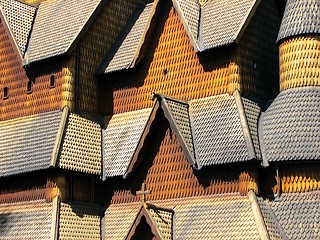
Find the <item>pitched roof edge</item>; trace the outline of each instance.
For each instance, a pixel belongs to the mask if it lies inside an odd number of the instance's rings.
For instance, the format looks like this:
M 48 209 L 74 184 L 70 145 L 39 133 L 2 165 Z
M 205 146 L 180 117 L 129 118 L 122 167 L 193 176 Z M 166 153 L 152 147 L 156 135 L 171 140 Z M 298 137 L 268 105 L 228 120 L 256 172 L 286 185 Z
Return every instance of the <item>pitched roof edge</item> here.
M 127 178 L 131 173 L 133 170 L 134 166 L 138 159 L 139 154 L 141 150 L 144 145 L 145 140 L 150 131 L 150 129 L 151 125 L 155 118 L 157 112 L 160 107 L 160 104 L 157 100 L 154 104 L 154 105 L 151 112 L 146 124 L 143 130 L 137 145 L 131 158 L 130 162 L 124 175 L 123 176 L 124 179 L 128 179 Z M 106 176 L 104 176 L 103 180 L 107 179 L 106 178 Z
M 175 119 L 171 113 L 171 112 L 165 98 L 162 98 L 161 101 L 161 108 L 163 109 L 165 117 L 166 117 L 170 125 L 170 126 L 173 130 L 179 141 L 184 153 L 186 156 L 190 165 L 194 166 L 196 165 L 196 161 L 195 158 L 191 152 L 184 138 L 180 132 L 177 124 Z M 189 122 L 190 124 L 190 120 L 189 118 Z
M 236 33 L 234 37 L 234 41 L 237 43 L 239 42 L 244 33 L 252 18 L 255 12 L 261 1 L 262 0 L 256 0 L 252 5 L 250 9 L 250 10 L 247 15 L 244 19 L 244 20 L 241 24 L 241 26 L 239 30 Z
M 129 240 L 133 236 L 135 232 L 135 228 L 140 224 L 141 217 L 144 216 L 146 219 L 147 224 L 150 226 L 151 232 L 155 235 L 157 239 L 163 239 L 162 235 L 157 226 L 153 220 L 152 216 L 148 213 L 146 204 L 144 203 L 143 203 L 140 208 L 128 232 L 125 237 L 124 240 Z M 139 222 L 136 221 L 140 220 L 139 221 Z M 154 230 L 155 228 L 155 232 Z
M 63 111 L 60 122 L 59 127 L 54 145 L 53 151 L 52 153 L 50 166 L 52 167 L 56 167 L 60 149 L 63 137 L 65 131 L 66 125 L 68 118 L 70 112 L 68 107 L 66 106 L 65 106 L 62 111 Z
M 190 42 L 193 47 L 195 51 L 196 52 L 202 51 L 198 44 L 197 39 L 194 39 L 194 38 L 184 16 L 180 7 L 176 0 L 172 0 L 173 5 L 178 14 L 179 17 L 189 38 Z M 199 29 L 198 32 L 199 34 Z M 200 6 L 199 7 L 200 9 Z
M 109 0 L 101 0 L 94 9 L 86 20 L 85 22 L 72 40 L 65 53 L 70 53 L 76 46 L 79 40 L 84 36 L 91 26 L 97 17 L 99 16 L 102 9 L 108 1 Z
M 135 52 L 132 60 L 128 67 L 128 68 L 132 68 L 136 66 L 136 63 L 140 55 L 142 46 L 145 42 L 147 34 L 148 33 L 150 29 L 151 23 L 156 12 L 158 6 L 159 0 L 156 0 L 152 3 L 148 3 L 153 5 L 149 16 L 145 27 L 141 37 L 138 44 L 137 48 Z
M 265 113 L 263 112 L 261 112 L 260 118 L 258 124 L 258 136 L 260 145 L 260 149 L 262 158 L 262 163 L 260 164 L 264 167 L 268 167 L 269 165 L 266 150 L 264 139 L 263 128 L 263 122 Z
M 3 24 L 5 28 L 9 33 L 8 35 L 11 43 L 12 43 L 13 47 L 14 50 L 19 57 L 19 61 L 23 64 L 23 56 L 14 34 L 13 33 L 11 29 L 11 27 L 9 21 L 8 21 L 5 13 L 0 3 L 0 18 L 3 20 L 4 24 Z
M 241 96 L 238 90 L 235 90 L 233 94 L 237 107 L 238 112 L 241 125 L 243 132 L 244 140 L 247 147 L 248 153 L 249 158 L 254 159 L 256 159 L 256 155 L 254 146 L 251 134 L 250 133 L 250 132 L 247 119 L 245 112 L 244 107 Z
M 53 209 L 52 216 L 51 229 L 50 240 L 57 240 L 58 238 L 59 221 L 60 213 L 60 199 L 57 195 L 53 200 Z
M 270 237 L 268 233 L 267 228 L 264 221 L 262 213 L 255 194 L 253 190 L 250 190 L 248 193 L 248 198 L 251 205 L 251 209 L 255 220 L 256 226 L 260 236 L 261 240 L 270 240 Z

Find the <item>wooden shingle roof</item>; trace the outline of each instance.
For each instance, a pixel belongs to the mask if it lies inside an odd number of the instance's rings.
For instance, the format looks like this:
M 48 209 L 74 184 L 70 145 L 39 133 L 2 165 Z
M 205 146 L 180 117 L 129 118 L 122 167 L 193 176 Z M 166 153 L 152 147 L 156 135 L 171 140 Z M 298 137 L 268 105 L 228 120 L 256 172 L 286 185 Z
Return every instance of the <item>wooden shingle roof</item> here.
M 284 14 L 277 39 L 278 44 L 282 40 L 286 38 L 304 34 L 320 34 L 320 0 L 288 0 L 286 5 Z

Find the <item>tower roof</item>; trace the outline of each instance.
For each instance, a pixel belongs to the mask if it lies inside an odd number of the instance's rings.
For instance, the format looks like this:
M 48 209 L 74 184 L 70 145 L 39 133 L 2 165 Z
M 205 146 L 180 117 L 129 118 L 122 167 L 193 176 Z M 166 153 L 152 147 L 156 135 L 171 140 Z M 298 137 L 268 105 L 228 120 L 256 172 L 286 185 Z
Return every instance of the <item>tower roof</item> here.
M 288 0 L 286 5 L 285 10 L 277 40 L 278 44 L 282 40 L 286 38 L 291 37 L 298 35 L 305 34 L 320 34 L 320 0 Z

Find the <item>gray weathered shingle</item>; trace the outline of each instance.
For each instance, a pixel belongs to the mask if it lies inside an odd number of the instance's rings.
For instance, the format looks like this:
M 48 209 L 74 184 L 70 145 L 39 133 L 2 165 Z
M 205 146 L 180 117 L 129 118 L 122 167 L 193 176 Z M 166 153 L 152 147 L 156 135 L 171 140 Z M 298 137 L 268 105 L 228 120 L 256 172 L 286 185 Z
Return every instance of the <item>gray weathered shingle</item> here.
M 286 234 L 290 239 L 320 239 L 320 194 L 319 190 L 314 192 L 300 193 L 284 193 L 279 201 L 267 201 L 275 215 Z
M 4 240 L 15 239 L 50 239 L 51 234 L 51 230 L 52 214 L 53 208 L 52 203 L 47 203 L 43 200 L 34 201 L 21 203 L 1 204 L 0 207 L 0 239 Z
M 248 19 L 251 12 L 257 4 L 258 0 L 210 0 L 202 7 L 202 32 L 201 32 L 204 50 L 232 43 L 236 40 L 245 23 Z
M 120 176 L 125 174 L 125 173 L 139 141 L 148 119 L 152 109 L 143 109 L 140 110 L 124 113 L 113 115 L 107 123 L 106 129 L 102 132 L 103 142 L 103 153 L 104 177 Z
M 254 145 L 256 157 L 258 159 L 262 159 L 261 154 L 259 141 L 258 134 L 258 121 L 260 116 L 261 110 L 261 109 L 258 104 L 250 100 L 243 97 L 242 96 L 242 100 L 246 117 L 251 137 Z
M 314 34 L 312 33 L 319 34 L 320 32 L 320 0 L 288 0 L 285 9 L 284 15 L 281 24 L 278 36 L 277 41 L 278 42 L 288 37 L 291 37 L 296 35 L 307 34 Z
M 227 94 L 216 96 L 190 101 L 190 112 L 195 134 L 194 139 L 197 151 L 197 161 L 200 166 L 204 166 L 229 163 L 250 160 L 247 147 L 244 138 L 243 130 L 241 124 L 237 107 L 234 97 Z
M 13 33 L 22 54 L 25 52 L 26 47 L 28 39 L 32 26 L 32 25 L 36 11 L 36 7 L 27 4 L 20 1 L 14 0 L 0 0 L 0 4 L 5 13 L 5 15 L 10 25 L 11 30 Z
M 270 162 L 281 161 L 304 160 L 320 160 L 320 87 L 301 87 L 285 90 L 280 93 L 260 119 L 260 124 L 259 133 L 261 146 L 263 150 L 263 159 Z
M 51 111 L 53 112 L 43 113 L 26 117 L 19 118 L 7 121 L 0 122 L 0 130 L 1 134 L 0 145 L 0 177 L 38 170 L 47 168 L 50 166 L 55 140 L 56 140 L 62 113 L 61 111 Z
M 108 73 L 129 68 L 133 60 L 138 49 L 138 46 L 142 39 L 143 34 L 147 31 L 147 23 L 150 17 L 151 11 L 153 7 L 153 3 L 147 5 L 142 9 L 137 9 L 130 20 L 135 23 L 129 23 L 122 33 L 119 37 L 114 46 L 115 49 L 111 49 L 110 52 L 106 58 L 102 63 L 96 73 Z
M 61 147 L 60 152 L 58 163 L 58 167 L 75 171 L 82 172 L 99 175 L 101 174 L 101 163 L 102 159 L 101 140 L 101 130 L 100 123 L 73 113 L 70 113 L 67 123 Z
M 221 195 L 180 199 L 171 199 L 162 201 L 150 202 L 155 205 L 174 209 L 173 226 L 173 231 L 174 239 L 240 239 L 260 239 L 250 203 L 247 197 L 236 194 L 225 194 Z M 140 203 L 132 203 L 129 205 L 125 204 L 114 205 L 110 205 L 106 211 L 105 216 L 106 222 L 106 239 L 124 239 L 134 220 L 135 215 L 140 207 Z
M 33 62 L 45 59 L 66 53 L 69 49 L 71 44 L 72 44 L 86 24 L 102 0 L 79 1 L 77 0 L 53 0 L 51 1 L 45 1 L 40 4 L 35 20 L 33 29 L 25 58 L 27 64 Z

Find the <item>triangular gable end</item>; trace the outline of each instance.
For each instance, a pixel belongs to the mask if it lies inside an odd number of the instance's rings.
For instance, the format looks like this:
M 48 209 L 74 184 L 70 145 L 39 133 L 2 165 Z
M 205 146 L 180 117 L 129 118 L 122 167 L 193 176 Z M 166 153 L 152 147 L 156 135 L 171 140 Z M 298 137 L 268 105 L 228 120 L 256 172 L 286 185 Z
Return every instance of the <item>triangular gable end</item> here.
M 136 216 L 125 238 L 123 239 L 128 240 L 129 240 L 135 235 L 137 228 L 143 224 L 142 219 L 143 221 L 143 217 L 145 218 L 146 224 L 148 224 L 151 230 L 151 234 L 158 240 L 168 239 L 173 239 L 172 222 L 173 214 L 173 210 L 169 209 L 159 208 L 155 206 L 144 203 L 143 203 Z M 163 215 L 162 217 L 160 213 L 161 212 L 165 212 L 167 217 L 168 219 L 164 219 Z M 165 228 L 167 231 L 163 229 L 162 229 L 161 225 L 166 225 Z
M 150 131 L 151 125 L 155 119 L 157 113 L 160 108 L 163 110 L 165 118 L 168 120 L 170 127 L 174 132 L 177 137 L 182 149 L 188 160 L 189 164 L 196 168 L 197 168 L 197 164 L 195 158 L 192 134 L 188 108 L 188 103 L 180 100 L 176 99 L 160 94 L 154 94 L 152 99 L 157 98 L 147 123 L 138 143 L 134 153 L 123 177 L 126 179 L 133 171 L 137 162 L 140 152 L 145 144 L 146 139 Z

